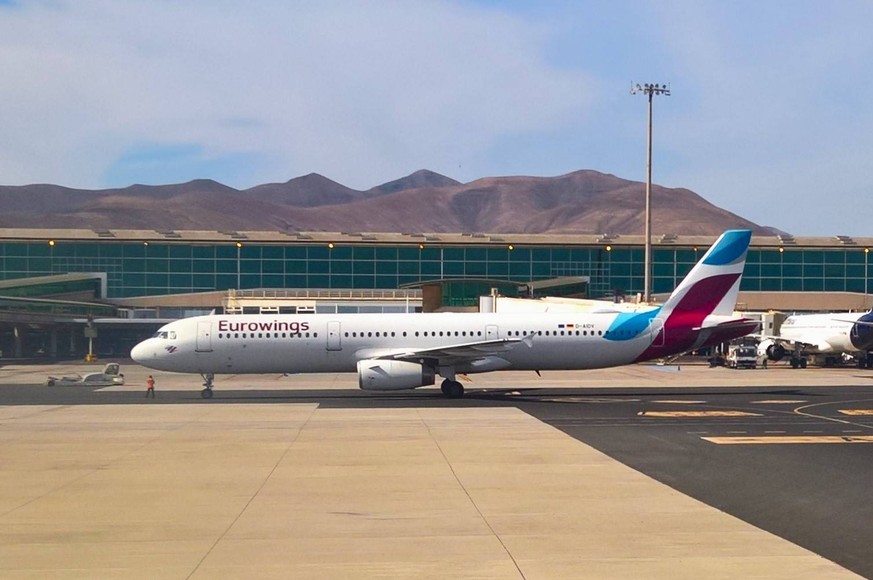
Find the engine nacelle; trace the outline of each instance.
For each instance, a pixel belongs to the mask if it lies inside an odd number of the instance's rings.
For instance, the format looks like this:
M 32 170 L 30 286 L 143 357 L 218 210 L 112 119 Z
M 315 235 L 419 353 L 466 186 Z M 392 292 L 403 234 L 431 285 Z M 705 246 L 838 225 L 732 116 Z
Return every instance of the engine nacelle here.
M 767 358 L 773 361 L 778 361 L 785 357 L 786 353 L 786 350 L 783 345 L 779 344 L 772 344 L 767 346 L 765 351 Z
M 392 390 L 411 389 L 416 387 L 433 385 L 435 381 L 435 370 L 418 363 L 394 360 L 367 359 L 358 361 L 357 366 L 360 388 L 364 390 Z

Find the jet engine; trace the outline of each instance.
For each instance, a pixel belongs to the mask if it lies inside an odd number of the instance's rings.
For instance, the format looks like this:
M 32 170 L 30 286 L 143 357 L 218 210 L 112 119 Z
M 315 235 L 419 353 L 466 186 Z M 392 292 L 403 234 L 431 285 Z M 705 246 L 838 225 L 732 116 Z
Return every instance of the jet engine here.
M 778 361 L 786 356 L 787 352 L 783 345 L 772 341 L 766 341 L 760 345 L 759 350 L 763 347 L 764 352 L 769 360 Z M 764 344 L 768 342 L 770 344 Z
M 411 389 L 416 387 L 433 385 L 435 381 L 435 372 L 433 368 L 417 363 L 405 361 L 374 359 L 358 360 L 357 367 L 359 378 L 359 385 L 362 390 L 392 390 Z

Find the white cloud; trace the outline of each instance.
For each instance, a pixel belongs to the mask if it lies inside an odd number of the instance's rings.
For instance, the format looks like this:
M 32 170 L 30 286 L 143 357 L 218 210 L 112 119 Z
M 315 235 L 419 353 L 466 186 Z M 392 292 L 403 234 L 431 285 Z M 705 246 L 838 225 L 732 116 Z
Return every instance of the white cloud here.
M 673 50 L 682 79 L 674 84 L 674 97 L 694 104 L 679 108 L 659 127 L 667 148 L 682 152 L 683 164 L 666 168 L 667 179 L 676 185 L 692 188 L 717 204 L 757 222 L 779 227 L 800 235 L 869 235 L 869 224 L 855 211 L 860 192 L 870 187 L 862 169 L 873 146 L 873 88 L 868 82 L 873 43 L 865 28 L 873 15 L 873 5 L 845 2 L 824 8 L 819 4 L 798 3 L 788 12 L 779 4 L 758 3 L 673 5 L 662 17 L 664 39 Z
M 368 187 L 421 167 L 451 167 L 460 159 L 475 158 L 506 134 L 557 129 L 568 115 L 578 117 L 596 83 L 581 72 L 550 67 L 541 55 L 547 32 L 524 20 L 492 9 L 450 3 L 118 2 L 79 0 L 0 8 L 0 69 L 5 72 L 0 91 L 0 129 L 6 137 L 0 147 L 0 183 L 53 182 L 74 186 L 100 187 L 108 168 L 139 145 L 198 146 L 211 158 L 262 158 L 264 168 L 255 181 L 280 180 L 314 170 L 355 187 Z
M 644 180 L 644 103 L 626 93 L 629 82 L 671 82 L 674 96 L 657 101 L 654 180 L 666 185 L 692 188 L 714 203 L 750 219 L 801 234 L 870 232 L 861 212 L 851 211 L 869 186 L 866 168 L 873 145 L 873 38 L 866 29 L 873 16 L 873 3 L 851 0 L 829 5 L 799 0 L 788 10 L 780 3 L 666 1 L 627 4 L 603 1 L 523 3 L 407 2 L 155 1 L 37 0 L 0 7 L 0 183 L 50 182 L 85 187 L 212 177 L 239 188 L 316 171 L 353 187 L 366 188 L 424 167 L 464 180 L 495 174 L 555 174 L 586 167 Z M 824 192 L 838 215 L 828 220 L 818 209 Z

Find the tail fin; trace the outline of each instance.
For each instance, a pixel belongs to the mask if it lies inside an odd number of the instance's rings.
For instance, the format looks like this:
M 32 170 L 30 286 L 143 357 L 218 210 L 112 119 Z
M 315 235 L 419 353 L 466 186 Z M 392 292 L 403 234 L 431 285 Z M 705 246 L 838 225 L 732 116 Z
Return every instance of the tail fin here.
M 731 316 L 735 308 L 742 275 L 751 238 L 751 230 L 729 230 L 724 232 L 677 287 L 662 307 L 656 318 L 665 319 L 681 320 L 685 323 L 700 324 L 708 315 Z

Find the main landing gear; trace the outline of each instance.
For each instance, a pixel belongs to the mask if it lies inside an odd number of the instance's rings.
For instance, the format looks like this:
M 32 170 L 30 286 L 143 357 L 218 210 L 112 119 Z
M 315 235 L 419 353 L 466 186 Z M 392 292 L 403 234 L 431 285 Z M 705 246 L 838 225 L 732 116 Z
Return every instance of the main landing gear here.
M 445 379 L 441 385 L 441 390 L 443 394 L 449 398 L 461 398 L 464 393 L 464 388 L 462 384 L 455 380 Z
M 790 359 L 790 364 L 793 369 L 797 369 L 799 368 L 803 369 L 807 368 L 808 360 L 804 357 L 795 356 Z
M 213 395 L 213 388 L 214 374 L 210 373 L 200 374 L 204 380 L 203 387 L 204 387 L 201 393 L 201 397 L 205 399 L 210 399 Z

